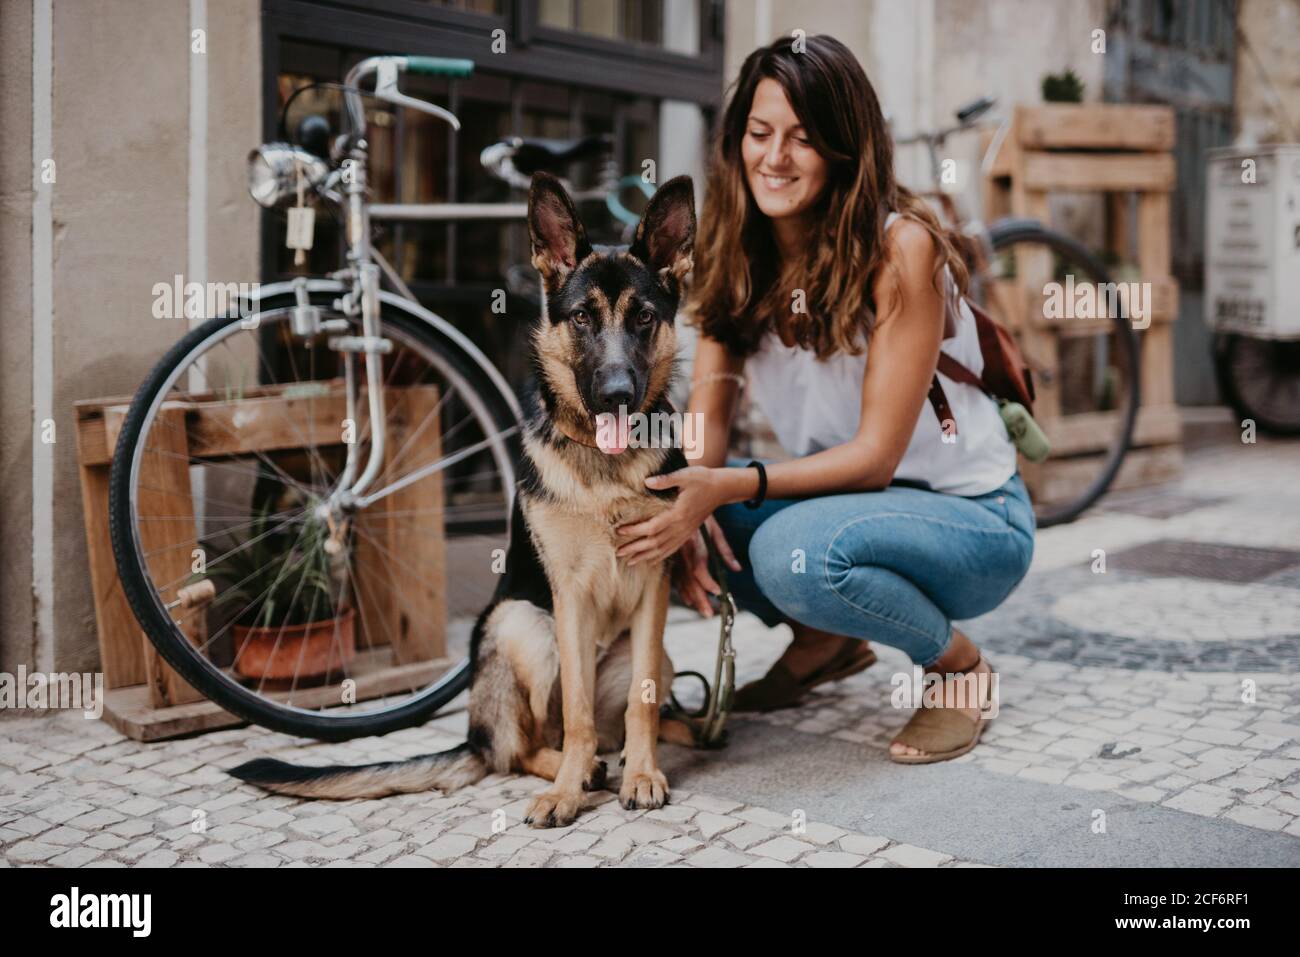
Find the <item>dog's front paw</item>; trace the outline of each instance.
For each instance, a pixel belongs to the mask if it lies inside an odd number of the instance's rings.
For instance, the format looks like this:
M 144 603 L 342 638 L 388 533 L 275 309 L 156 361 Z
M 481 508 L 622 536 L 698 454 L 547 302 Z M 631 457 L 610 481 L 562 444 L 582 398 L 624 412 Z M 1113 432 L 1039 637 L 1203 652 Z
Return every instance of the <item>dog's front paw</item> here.
M 619 792 L 619 800 L 622 807 L 629 810 L 636 809 L 653 809 L 663 807 L 668 801 L 670 791 L 666 777 L 658 768 L 652 768 L 648 771 L 625 772 Z
M 547 789 L 536 796 L 530 805 L 524 817 L 524 823 L 536 828 L 564 827 L 572 824 L 582 806 L 584 796 L 581 791 L 572 793 L 553 789 Z

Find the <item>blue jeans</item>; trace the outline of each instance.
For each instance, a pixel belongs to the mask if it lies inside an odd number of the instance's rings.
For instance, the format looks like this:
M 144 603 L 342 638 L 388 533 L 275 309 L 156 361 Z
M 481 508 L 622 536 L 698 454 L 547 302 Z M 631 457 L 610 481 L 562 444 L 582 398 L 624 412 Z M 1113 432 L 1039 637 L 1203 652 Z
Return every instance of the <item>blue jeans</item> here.
M 1035 519 L 1023 481 L 1017 472 L 1004 486 L 984 495 L 969 497 L 899 486 L 871 492 L 826 495 L 811 498 L 767 500 L 756 510 L 734 502 L 713 512 L 743 568 L 726 572 L 737 606 L 754 613 L 770 627 L 788 620 L 827 632 L 879 642 L 904 650 L 916 665 L 929 666 L 942 657 L 952 638 L 952 619 L 969 619 L 991 611 L 1004 601 L 1027 572 L 1033 552 Z

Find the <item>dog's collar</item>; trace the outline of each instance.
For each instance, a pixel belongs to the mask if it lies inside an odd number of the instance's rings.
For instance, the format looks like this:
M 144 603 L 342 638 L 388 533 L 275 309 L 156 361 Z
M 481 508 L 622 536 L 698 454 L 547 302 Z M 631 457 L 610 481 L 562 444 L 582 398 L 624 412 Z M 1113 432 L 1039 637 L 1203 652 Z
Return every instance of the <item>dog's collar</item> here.
M 593 442 L 586 441 L 581 438 L 570 433 L 563 427 L 557 419 L 552 421 L 552 425 L 559 433 L 572 442 L 594 449 L 599 449 L 599 446 Z

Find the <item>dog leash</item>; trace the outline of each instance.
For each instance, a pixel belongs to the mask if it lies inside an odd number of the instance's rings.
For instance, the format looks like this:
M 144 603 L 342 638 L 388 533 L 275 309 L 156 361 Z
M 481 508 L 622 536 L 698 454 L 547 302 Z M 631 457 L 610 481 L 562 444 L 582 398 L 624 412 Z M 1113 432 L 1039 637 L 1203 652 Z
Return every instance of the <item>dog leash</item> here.
M 677 673 L 674 677 L 697 677 L 705 689 L 705 705 L 695 713 L 685 709 L 671 692 L 668 713 L 684 721 L 691 727 L 698 745 L 705 748 L 717 748 L 725 745 L 725 725 L 733 704 L 735 688 L 734 648 L 732 641 L 732 631 L 737 607 L 728 585 L 724 562 L 707 530 L 702 533 L 706 546 L 708 563 L 714 579 L 720 585 L 720 634 L 712 685 L 700 672 L 689 671 Z

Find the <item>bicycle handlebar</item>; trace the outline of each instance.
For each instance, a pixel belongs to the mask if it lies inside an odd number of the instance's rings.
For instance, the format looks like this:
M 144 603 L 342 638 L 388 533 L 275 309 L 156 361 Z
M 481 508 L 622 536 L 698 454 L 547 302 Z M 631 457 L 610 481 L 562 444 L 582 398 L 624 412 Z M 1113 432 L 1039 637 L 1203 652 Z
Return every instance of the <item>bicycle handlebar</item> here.
M 475 64 L 473 60 L 422 56 L 406 56 L 406 71 L 415 74 L 461 78 L 469 77 L 475 69 Z
M 932 143 L 936 145 L 941 144 L 948 136 L 974 128 L 978 124 L 974 123 L 960 124 L 933 130 L 920 130 L 905 136 L 894 138 L 895 145 L 900 146 L 921 143 L 927 144 Z
M 359 87 L 361 80 L 377 74 L 375 95 L 390 102 L 414 108 L 447 120 L 454 128 L 459 129 L 459 122 L 454 115 L 441 107 L 400 93 L 396 86 L 396 75 L 402 72 L 460 78 L 469 77 L 476 66 L 472 60 L 423 56 L 376 56 L 363 59 L 349 70 L 344 80 L 346 111 L 353 131 L 358 133 L 365 130 L 364 114 Z
M 983 125 L 981 121 L 985 114 L 997 104 L 997 97 L 986 96 L 965 105 L 954 114 L 958 124 L 931 130 L 918 130 L 909 135 L 895 138 L 895 145 L 909 145 L 919 143 L 941 144 L 950 135 Z M 886 121 L 887 125 L 892 125 L 892 118 L 887 116 Z

